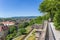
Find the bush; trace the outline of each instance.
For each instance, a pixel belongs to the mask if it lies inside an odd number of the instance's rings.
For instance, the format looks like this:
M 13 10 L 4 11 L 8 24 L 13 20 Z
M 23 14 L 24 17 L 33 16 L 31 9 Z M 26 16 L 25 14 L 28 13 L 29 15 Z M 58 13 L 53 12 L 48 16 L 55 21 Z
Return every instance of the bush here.
M 22 29 L 18 29 L 18 34 L 23 35 L 26 33 L 26 29 L 24 28 L 20 28 Z
M 23 28 L 25 28 L 30 24 L 28 22 L 24 22 L 23 24 Z
M 29 25 L 31 25 L 35 24 L 35 20 L 33 18 L 29 23 Z
M 35 19 L 35 23 L 40 24 L 42 23 L 42 17 L 40 16 Z
M 9 33 L 7 34 L 9 34 L 13 33 L 16 29 L 16 27 L 14 26 L 10 26 L 8 31 Z
M 25 28 L 30 24 L 27 22 L 22 23 L 24 24 L 19 24 L 18 27 L 21 28 Z
M 12 40 L 13 37 L 12 34 L 8 34 L 10 35 L 7 35 L 6 40 Z
M 56 29 L 59 30 L 60 30 L 60 12 L 57 12 L 55 15 L 54 20 L 54 24 Z

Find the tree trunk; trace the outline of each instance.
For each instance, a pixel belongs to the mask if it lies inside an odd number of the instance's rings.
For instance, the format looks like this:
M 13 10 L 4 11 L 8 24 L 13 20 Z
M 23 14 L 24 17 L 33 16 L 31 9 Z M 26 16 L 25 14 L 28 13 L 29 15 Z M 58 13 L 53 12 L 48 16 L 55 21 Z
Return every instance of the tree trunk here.
M 50 17 L 52 23 L 53 21 L 53 16 L 52 12 L 50 12 Z

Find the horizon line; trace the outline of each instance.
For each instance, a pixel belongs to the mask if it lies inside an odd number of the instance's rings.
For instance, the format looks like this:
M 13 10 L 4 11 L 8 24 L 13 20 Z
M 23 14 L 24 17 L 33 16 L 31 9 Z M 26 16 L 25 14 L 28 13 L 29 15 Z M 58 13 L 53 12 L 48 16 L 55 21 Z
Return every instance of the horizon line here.
M 31 17 L 29 16 L 12 16 L 10 17 L 0 17 L 1 18 L 6 18 L 17 17 Z M 40 16 L 42 15 L 37 15 Z M 34 16 L 33 15 L 33 17 L 34 17 Z

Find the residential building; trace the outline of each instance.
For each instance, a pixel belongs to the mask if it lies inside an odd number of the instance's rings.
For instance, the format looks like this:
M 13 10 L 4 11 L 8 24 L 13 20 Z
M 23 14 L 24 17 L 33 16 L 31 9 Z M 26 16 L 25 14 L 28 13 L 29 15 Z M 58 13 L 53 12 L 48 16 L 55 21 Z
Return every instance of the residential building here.
M 11 21 L 6 21 L 4 22 L 0 22 L 5 25 L 4 26 L 14 25 L 15 23 Z
M 5 40 L 5 38 L 8 32 L 8 27 L 6 26 L 0 25 L 0 40 Z

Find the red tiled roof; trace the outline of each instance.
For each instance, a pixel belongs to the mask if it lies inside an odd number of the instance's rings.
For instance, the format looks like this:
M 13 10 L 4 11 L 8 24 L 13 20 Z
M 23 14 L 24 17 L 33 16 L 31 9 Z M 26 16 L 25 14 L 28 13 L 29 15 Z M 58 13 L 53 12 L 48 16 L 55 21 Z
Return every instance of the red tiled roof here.
M 3 31 L 7 30 L 9 28 L 6 26 L 0 26 L 0 32 Z
M 0 26 L 0 32 L 3 31 L 2 26 Z
M 14 24 L 14 22 L 6 21 L 7 22 L 2 22 L 2 24 Z

